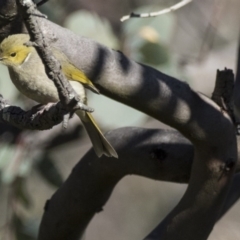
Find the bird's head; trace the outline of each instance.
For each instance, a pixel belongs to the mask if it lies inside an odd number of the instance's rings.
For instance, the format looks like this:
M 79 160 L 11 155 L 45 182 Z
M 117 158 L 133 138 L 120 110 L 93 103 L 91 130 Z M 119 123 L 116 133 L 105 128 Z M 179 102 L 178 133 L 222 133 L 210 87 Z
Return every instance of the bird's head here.
M 29 41 L 29 35 L 25 34 L 15 34 L 17 35 L 12 35 L 6 38 L 1 42 L 0 47 L 0 62 L 5 65 L 8 66 L 16 67 L 21 66 L 21 65 L 33 50 L 33 47 L 28 47 L 24 44 Z

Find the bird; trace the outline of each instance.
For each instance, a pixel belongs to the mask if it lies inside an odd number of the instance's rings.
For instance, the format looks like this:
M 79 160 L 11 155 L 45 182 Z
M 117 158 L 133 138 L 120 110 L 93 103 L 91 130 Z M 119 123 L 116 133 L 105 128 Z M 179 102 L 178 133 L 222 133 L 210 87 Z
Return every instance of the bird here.
M 59 100 L 58 92 L 52 80 L 50 80 L 45 72 L 45 69 L 41 59 L 33 46 L 27 46 L 26 43 L 30 41 L 30 36 L 27 34 L 15 34 L 9 36 L 2 41 L 0 45 L 0 62 L 8 67 L 11 80 L 17 89 L 25 96 L 41 104 L 47 104 L 53 102 L 58 102 Z M 85 88 L 88 88 L 94 92 L 99 94 L 98 90 L 84 72 L 74 65 L 61 50 L 51 46 L 51 49 L 54 56 L 59 62 L 62 70 L 65 76 L 73 88 L 81 98 L 86 105 L 87 103 L 87 98 Z M 75 112 L 81 120 L 90 138 L 95 152 L 98 157 L 101 157 L 103 154 L 109 157 L 119 158 L 115 150 L 103 134 L 98 126 L 91 113 L 80 110 Z

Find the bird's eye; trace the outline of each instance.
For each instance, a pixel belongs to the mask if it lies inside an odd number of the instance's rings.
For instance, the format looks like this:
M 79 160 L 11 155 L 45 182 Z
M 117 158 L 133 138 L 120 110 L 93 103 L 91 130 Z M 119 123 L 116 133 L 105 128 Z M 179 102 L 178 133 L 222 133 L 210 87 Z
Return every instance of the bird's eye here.
M 14 52 L 10 54 L 11 57 L 15 57 L 16 56 L 16 52 Z

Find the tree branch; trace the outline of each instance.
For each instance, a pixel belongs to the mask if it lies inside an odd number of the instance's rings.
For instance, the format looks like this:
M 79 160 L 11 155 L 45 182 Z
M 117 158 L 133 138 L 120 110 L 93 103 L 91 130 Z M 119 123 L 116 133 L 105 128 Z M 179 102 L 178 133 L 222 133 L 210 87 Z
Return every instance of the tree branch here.
M 38 18 L 38 23 L 41 30 L 45 35 L 54 36 L 54 46 L 61 49 L 76 66 L 83 70 L 105 95 L 140 110 L 161 121 L 177 129 L 194 144 L 194 160 L 192 166 L 188 189 L 180 202 L 158 227 L 158 239 L 169 239 L 188 240 L 192 239 L 203 240 L 207 238 L 219 214 L 231 182 L 235 169 L 237 154 L 235 131 L 234 127 L 229 116 L 207 97 L 195 93 L 187 84 L 148 67 L 137 63 L 127 58 L 121 53 L 107 48 L 90 40 L 77 35 L 42 18 Z M 127 133 L 121 130 L 116 132 L 111 141 L 118 152 L 121 160 L 132 160 L 134 164 L 125 165 L 119 160 L 111 160 L 104 158 L 97 161 L 92 151 L 88 153 L 76 167 L 69 178 L 62 187 L 53 197 L 47 206 L 40 229 L 39 238 L 45 240 L 78 239 L 95 213 L 99 211 L 108 198 L 115 185 L 123 175 L 130 174 L 132 169 L 136 174 L 153 177 L 161 171 L 161 160 L 156 152 L 144 152 L 136 147 L 141 143 L 145 143 L 146 139 L 142 140 L 133 129 Z M 148 161 L 150 168 L 145 168 L 143 172 L 140 171 L 139 165 L 146 163 L 144 159 Z M 120 171 L 113 171 L 107 176 L 108 170 L 111 166 L 116 167 L 117 163 Z M 171 169 L 164 169 L 162 175 L 168 178 L 171 174 Z M 132 134 L 139 137 L 133 142 L 128 134 Z M 92 176 L 95 171 L 99 173 L 94 177 Z M 67 212 L 63 206 L 68 206 Z M 75 188 L 76 181 L 79 187 Z M 149 236 L 155 235 L 153 231 Z M 123 140 L 117 143 L 117 139 Z M 54 231 L 57 227 L 58 231 Z M 57 235 L 61 232 L 61 236 Z
M 145 13 L 137 14 L 133 12 L 129 15 L 124 16 L 119 20 L 122 22 L 127 20 L 131 18 L 146 18 L 159 16 L 167 13 L 172 12 L 181 8 L 191 2 L 193 1 L 191 0 L 183 0 L 178 3 L 168 8 L 166 8 L 162 10 L 157 12 Z
M 109 132 L 107 136 L 119 154 L 119 160 L 110 161 L 108 158 L 96 158 L 93 151 L 88 152 L 75 167 L 65 183 L 57 191 L 48 202 L 42 221 L 39 234 L 39 240 L 58 239 L 78 239 L 84 232 L 86 227 L 94 215 L 103 208 L 110 196 L 116 184 L 126 175 L 138 175 L 157 180 L 172 182 L 185 183 L 189 182 L 194 153 L 194 149 L 191 143 L 178 132 L 174 130 L 166 130 L 135 128 L 123 128 Z M 228 199 L 229 199 L 224 206 L 221 215 L 235 203 L 238 191 L 231 188 Z M 240 168 L 238 163 L 237 172 Z M 236 186 L 238 181 L 234 181 Z
M 10 124 L 18 128 L 23 129 L 40 130 L 44 130 L 49 129 L 58 124 L 62 122 L 63 118 L 63 115 L 68 114 L 68 111 L 63 107 L 61 103 L 53 104 L 45 106 L 39 107 L 35 107 L 28 111 L 24 111 L 19 107 L 9 105 L 3 98 L 0 94 L 0 122 Z
M 176 131 L 170 130 L 164 130 L 133 128 L 125 128 L 112 131 L 107 135 L 119 155 L 119 159 L 110 159 L 106 157 L 98 159 L 92 150 L 87 153 L 75 167 L 71 174 L 65 182 L 53 196 L 46 206 L 41 225 L 38 240 L 59 239 L 72 239 L 76 240 L 83 234 L 88 223 L 97 212 L 101 211 L 111 194 L 118 181 L 127 175 L 134 174 L 158 180 L 184 182 L 188 181 L 191 169 L 191 163 L 193 155 L 193 148 L 189 141 Z

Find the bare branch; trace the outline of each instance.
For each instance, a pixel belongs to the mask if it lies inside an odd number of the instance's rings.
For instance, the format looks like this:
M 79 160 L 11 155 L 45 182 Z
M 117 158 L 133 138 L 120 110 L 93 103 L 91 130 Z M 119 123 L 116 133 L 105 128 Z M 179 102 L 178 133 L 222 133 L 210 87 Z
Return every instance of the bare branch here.
M 64 108 L 60 102 L 56 104 L 51 104 L 46 106 L 38 109 L 37 107 L 34 108 L 28 111 L 25 111 L 18 107 L 9 105 L 6 102 L 0 94 L 0 122 L 10 124 L 18 128 L 23 129 L 40 130 L 44 130 L 49 129 L 58 124 L 62 122 L 63 118 L 64 115 L 68 113 L 68 111 Z
M 111 50 L 90 40 L 76 35 L 40 17 L 38 23 L 42 31 L 47 34 L 55 33 L 57 41 L 53 43 L 64 52 L 75 65 L 83 70 L 105 95 L 140 110 L 161 121 L 177 129 L 194 144 L 194 160 L 192 166 L 188 189 L 180 202 L 161 224 L 158 233 L 158 237 L 164 240 L 175 239 L 177 235 L 179 240 L 192 240 L 193 236 L 197 240 L 206 240 L 218 217 L 233 176 L 235 169 L 237 153 L 235 130 L 231 120 L 227 113 L 223 111 L 210 99 L 193 91 L 187 84 L 164 74 L 150 67 L 139 64 L 129 59 L 119 52 Z M 114 161 L 104 158 L 97 160 L 90 151 L 74 170 L 71 176 L 54 196 L 46 207 L 46 211 L 40 228 L 39 240 L 69 239 L 74 240 L 80 236 L 95 213 L 99 211 L 110 195 L 116 183 L 124 175 L 131 173 L 129 165 L 125 165 L 119 160 Z M 139 136 L 134 143 L 126 134 L 137 133 L 128 129 L 127 133 L 121 130 L 116 135 L 111 141 L 118 151 L 120 159 L 133 159 L 134 163 L 132 166 L 135 173 L 141 175 L 149 173 L 153 177 L 161 171 L 162 162 L 157 152 L 145 152 L 135 147 L 141 142 Z M 152 163 L 140 173 L 139 165 L 146 163 L 141 157 Z M 111 171 L 110 175 L 106 175 L 109 169 L 118 165 L 118 171 Z M 168 175 L 171 169 L 165 169 L 162 173 Z M 115 139 L 122 139 L 118 146 Z M 68 201 L 69 209 L 63 208 Z M 97 177 L 93 177 L 94 172 L 98 172 Z M 56 226 L 62 230 L 55 232 Z M 57 235 L 61 232 L 65 234 L 61 236 Z M 77 181 L 78 189 L 74 186 Z M 104 161 L 108 167 L 104 168 Z M 132 148 L 123 148 L 127 145 Z M 79 188 L 83 189 L 79 193 Z
M 222 71 L 217 70 L 217 74 L 215 86 L 212 96 L 212 100 L 217 103 L 220 108 L 221 106 L 222 111 L 226 111 L 228 113 L 232 120 L 235 125 L 236 121 L 234 111 L 233 100 L 234 80 L 234 76 L 233 71 L 229 69 L 224 69 L 226 70 Z
M 225 202 L 222 209 L 220 214 L 218 218 L 219 219 L 221 219 L 224 215 L 240 198 L 240 190 L 239 192 L 240 184 L 240 174 L 238 173 L 234 175 L 233 181 L 231 185 L 230 189 Z M 239 157 L 239 152 L 238 155 Z
M 77 240 L 83 234 L 88 223 L 97 212 L 102 211 L 103 207 L 109 198 L 118 181 L 128 174 L 134 174 L 147 177 L 158 180 L 170 181 L 187 182 L 190 175 L 193 150 L 191 143 L 176 131 L 170 130 L 142 129 L 143 128 L 122 128 L 110 132 L 107 135 L 119 155 L 119 159 L 110 160 L 106 157 L 101 158 L 97 158 L 92 150 L 86 154 L 76 166 L 67 180 L 58 190 L 48 202 L 45 208 L 45 211 L 41 225 L 38 239 L 41 240 L 61 240 L 66 239 Z
M 189 183 L 194 153 L 194 149 L 191 143 L 175 130 L 144 129 L 142 128 L 122 128 L 110 132 L 106 134 L 119 154 L 119 159 L 115 161 L 111 161 L 107 158 L 97 159 L 92 150 L 83 157 L 76 166 L 64 184 L 53 196 L 48 202 L 42 221 L 39 234 L 39 240 L 57 239 L 60 240 L 65 239 L 78 240 L 80 236 L 84 233 L 86 227 L 95 214 L 103 209 L 111 194 L 117 182 L 127 175 L 138 175 L 157 180 L 182 183 Z M 232 187 L 221 215 L 235 202 L 239 195 L 235 188 L 233 192 Z M 70 235 L 74 232 L 74 236 Z M 233 195 L 235 200 L 233 202 Z
M 171 12 L 172 12 L 181 8 L 191 2 L 193 1 L 191 0 L 182 0 L 182 1 L 168 8 L 166 8 L 162 10 L 157 12 L 145 13 L 138 14 L 133 12 L 129 15 L 124 16 L 119 20 L 122 22 L 123 22 L 131 18 L 145 18 L 154 17 L 165 14 Z

